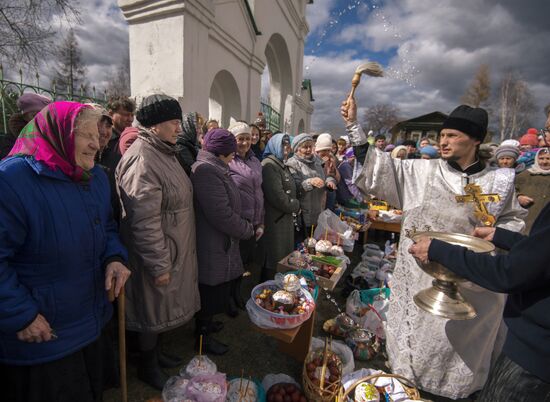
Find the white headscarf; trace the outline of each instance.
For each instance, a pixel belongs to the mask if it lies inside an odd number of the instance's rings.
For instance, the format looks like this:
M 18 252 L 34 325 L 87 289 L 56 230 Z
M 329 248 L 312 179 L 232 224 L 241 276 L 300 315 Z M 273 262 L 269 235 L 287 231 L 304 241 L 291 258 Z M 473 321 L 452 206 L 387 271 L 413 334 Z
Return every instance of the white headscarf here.
M 542 169 L 539 165 L 538 159 L 539 155 L 541 152 L 546 153 L 550 152 L 549 148 L 540 148 L 537 152 L 535 158 L 533 166 L 531 168 L 527 169 L 531 174 L 540 175 L 550 175 L 550 169 L 546 170 Z

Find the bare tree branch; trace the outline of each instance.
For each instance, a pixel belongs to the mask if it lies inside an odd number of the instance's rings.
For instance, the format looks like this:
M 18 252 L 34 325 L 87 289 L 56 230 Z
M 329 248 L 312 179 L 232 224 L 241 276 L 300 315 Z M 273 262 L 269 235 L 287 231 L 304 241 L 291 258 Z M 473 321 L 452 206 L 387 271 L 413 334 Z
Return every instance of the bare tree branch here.
M 533 96 L 526 82 L 522 80 L 515 72 L 508 72 L 502 79 L 500 84 L 499 105 L 500 141 L 510 138 L 519 137 L 529 127 L 531 119 L 536 111 L 536 107 Z
M 79 16 L 76 0 L 0 0 L 0 58 L 3 63 L 14 65 L 19 63 L 37 67 L 41 59 L 53 52 L 53 40 L 58 26 L 63 22 L 74 23 L 79 21 Z
M 461 102 L 473 107 L 482 107 L 486 108 L 489 106 L 488 102 L 490 98 L 491 88 L 489 66 L 486 64 L 482 64 L 478 70 L 473 80 L 463 96 L 462 95 Z
M 399 120 L 400 111 L 394 104 L 376 104 L 366 110 L 364 114 L 364 119 L 366 122 L 366 126 L 376 134 L 386 134 Z

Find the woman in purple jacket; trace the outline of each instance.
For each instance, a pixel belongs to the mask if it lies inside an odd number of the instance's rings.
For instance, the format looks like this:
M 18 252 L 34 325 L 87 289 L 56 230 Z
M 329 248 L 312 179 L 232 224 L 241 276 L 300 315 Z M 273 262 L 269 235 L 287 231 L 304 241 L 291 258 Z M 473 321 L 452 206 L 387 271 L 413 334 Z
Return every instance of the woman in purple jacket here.
M 241 258 L 244 266 L 248 265 L 252 262 L 257 241 L 261 238 L 264 232 L 264 198 L 262 188 L 262 167 L 260 162 L 256 157 L 251 149 L 251 129 L 247 122 L 234 122 L 228 129 L 234 135 L 237 143 L 237 151 L 234 158 L 229 164 L 230 174 L 239 191 L 241 202 L 241 216 L 253 224 L 255 232 L 255 236 L 245 240 L 241 240 L 239 245 Z M 245 307 L 245 302 L 241 294 L 240 285 L 242 277 L 235 281 L 235 286 L 232 292 L 231 306 L 230 315 L 236 316 L 237 312 L 235 306 L 244 309 Z
M 244 272 L 239 250 L 239 241 L 254 236 L 254 228 L 252 223 L 241 216 L 242 211 L 239 191 L 231 178 L 228 165 L 234 157 L 237 149 L 237 143 L 234 136 L 226 129 L 211 129 L 204 138 L 203 149 L 199 151 L 196 162 L 192 166 L 191 180 L 193 184 L 195 201 L 197 236 L 197 253 L 199 269 L 199 289 L 201 301 L 201 309 L 196 316 L 196 329 L 197 341 L 203 335 L 203 349 L 208 353 L 221 355 L 228 351 L 228 346 L 211 337 L 209 333 L 221 330 L 221 323 L 213 321 L 213 316 L 227 311 L 234 281 L 239 279 Z

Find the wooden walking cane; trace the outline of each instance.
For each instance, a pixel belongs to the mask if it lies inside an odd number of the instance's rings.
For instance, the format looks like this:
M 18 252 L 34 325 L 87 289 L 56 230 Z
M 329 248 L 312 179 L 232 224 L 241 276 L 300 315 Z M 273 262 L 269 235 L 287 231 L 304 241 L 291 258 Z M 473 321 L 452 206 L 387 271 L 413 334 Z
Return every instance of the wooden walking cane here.
M 120 291 L 118 298 L 118 324 L 119 346 L 119 354 L 120 376 L 121 398 L 122 402 L 128 402 L 127 389 L 126 357 L 125 328 L 125 300 L 124 285 Z M 114 277 L 109 292 L 109 301 L 112 302 L 115 300 L 114 290 L 115 286 L 115 279 Z

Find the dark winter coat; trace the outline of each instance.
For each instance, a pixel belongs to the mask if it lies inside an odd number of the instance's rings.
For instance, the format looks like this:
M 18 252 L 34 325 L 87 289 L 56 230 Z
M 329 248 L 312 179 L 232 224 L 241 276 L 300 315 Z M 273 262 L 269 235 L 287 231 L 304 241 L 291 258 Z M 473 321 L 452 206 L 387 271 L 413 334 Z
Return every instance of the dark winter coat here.
M 241 202 L 241 216 L 252 223 L 254 227 L 264 224 L 264 198 L 262 190 L 262 166 L 259 160 L 254 155 L 250 149 L 245 158 L 243 160 L 237 153 L 229 165 L 230 173 L 231 177 L 239 190 Z
M 24 119 L 22 113 L 13 113 L 8 122 L 8 129 L 6 133 L 0 133 L 0 160 L 6 157 L 9 153 L 13 147 L 18 136 L 20 132 L 25 126 L 28 122 Z
M 105 266 L 112 260 L 126 260 L 126 251 L 120 241 L 112 215 L 107 177 L 98 165 L 91 170 L 92 177 L 89 182 L 76 183 L 59 170 L 53 171 L 31 157 L 11 157 L 0 162 L 0 363 L 22 365 L 33 365 L 56 360 L 78 351 L 98 338 L 102 329 L 113 313 L 105 289 Z M 57 339 L 41 343 L 29 343 L 18 340 L 15 333 L 25 328 L 35 319 L 38 313 L 43 315 L 57 335 Z
M 13 113 L 8 122 L 9 133 L 15 139 L 18 137 L 21 131 L 28 123 L 28 121 L 24 119 L 23 114 L 21 113 Z
M 191 166 L 195 163 L 200 147 L 197 137 L 198 131 L 197 113 L 193 112 L 193 113 L 184 114 L 182 121 L 182 133 L 178 136 L 176 144 L 176 156 L 180 164 L 189 177 L 191 173 Z
M 300 208 L 300 203 L 297 198 L 296 185 L 288 167 L 273 155 L 270 155 L 262 161 L 262 172 L 263 180 L 262 185 L 265 201 L 265 232 L 262 239 L 262 248 L 265 259 L 265 265 L 267 269 L 275 270 L 277 262 L 294 250 L 294 235 L 295 231 L 293 213 L 297 213 Z
M 241 217 L 241 205 L 239 192 L 230 175 L 228 166 L 216 156 L 209 152 L 202 150 L 198 153 L 197 160 L 192 167 L 191 180 L 193 184 L 195 203 L 197 235 L 197 251 L 199 270 L 199 283 L 212 286 L 233 280 L 242 275 L 243 271 L 239 248 L 239 240 L 252 238 L 254 232 L 252 224 Z
M 120 222 L 120 213 L 121 215 L 120 202 L 117 193 L 116 187 L 115 174 L 116 168 L 122 157 L 119 146 L 120 136 L 121 135 L 113 126 L 112 131 L 112 135 L 107 145 L 101 154 L 99 159 L 96 162 L 101 165 L 107 175 L 111 191 L 111 205 L 113 209 L 113 215 L 116 222 Z
M 518 196 L 523 195 L 533 198 L 534 202 L 528 209 L 528 215 L 525 219 L 526 226 L 524 232 L 528 234 L 535 220 L 550 199 L 550 175 L 533 174 L 528 169 L 515 176 L 515 182 L 516 192 Z
M 477 254 L 464 248 L 433 239 L 429 249 L 429 260 L 441 263 L 455 273 L 491 291 L 509 294 L 503 316 L 508 328 L 506 340 L 502 351 L 505 355 L 524 369 L 543 380 L 550 383 L 550 269 L 550 203 L 547 203 L 535 221 L 528 237 L 500 228 L 496 228 L 493 243 L 498 247 L 510 253 L 493 256 L 486 254 Z

